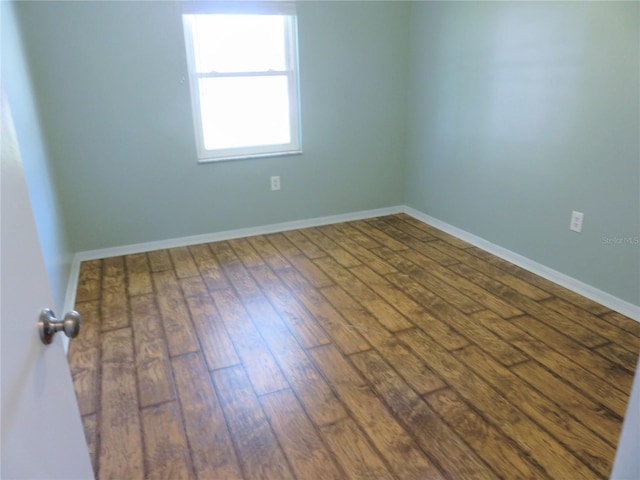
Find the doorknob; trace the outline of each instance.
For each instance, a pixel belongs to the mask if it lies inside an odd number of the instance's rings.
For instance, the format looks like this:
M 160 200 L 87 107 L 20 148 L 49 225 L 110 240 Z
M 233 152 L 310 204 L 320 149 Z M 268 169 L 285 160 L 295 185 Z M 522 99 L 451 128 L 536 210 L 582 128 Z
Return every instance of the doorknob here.
M 81 318 L 79 313 L 74 310 L 66 313 L 63 320 L 58 320 L 51 309 L 46 308 L 41 311 L 38 323 L 38 328 L 41 341 L 46 345 L 51 343 L 55 333 L 59 331 L 63 331 L 67 337 L 72 338 L 76 337 L 80 330 L 80 322 Z

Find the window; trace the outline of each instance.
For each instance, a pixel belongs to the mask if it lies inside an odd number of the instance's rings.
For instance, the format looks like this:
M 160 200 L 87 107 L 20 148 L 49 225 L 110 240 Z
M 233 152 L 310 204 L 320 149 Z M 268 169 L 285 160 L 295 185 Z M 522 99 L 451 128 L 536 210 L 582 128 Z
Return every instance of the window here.
M 191 2 L 183 18 L 198 155 L 200 162 L 240 158 L 300 153 L 296 23 L 295 4 L 269 2 L 251 3 Z

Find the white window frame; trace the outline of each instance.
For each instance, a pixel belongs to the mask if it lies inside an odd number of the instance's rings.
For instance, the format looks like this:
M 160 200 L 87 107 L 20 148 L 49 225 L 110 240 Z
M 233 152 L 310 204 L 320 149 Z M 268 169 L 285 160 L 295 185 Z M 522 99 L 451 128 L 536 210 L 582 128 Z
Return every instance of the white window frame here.
M 194 1 L 184 3 L 183 14 L 183 24 L 189 76 L 189 80 L 198 159 L 199 163 L 249 158 L 289 155 L 302 153 L 300 129 L 297 40 L 297 22 L 295 2 L 274 2 L 270 1 L 252 2 L 238 1 L 224 2 Z M 269 75 L 286 75 L 288 79 L 290 142 L 286 144 L 262 145 L 211 150 L 205 148 L 198 79 L 210 77 L 251 76 L 267 76 Z M 285 40 L 286 58 L 286 70 L 282 71 L 230 73 L 197 73 L 192 31 L 188 15 L 198 15 L 200 14 L 222 14 L 279 15 L 287 17 L 285 23 L 287 36 Z

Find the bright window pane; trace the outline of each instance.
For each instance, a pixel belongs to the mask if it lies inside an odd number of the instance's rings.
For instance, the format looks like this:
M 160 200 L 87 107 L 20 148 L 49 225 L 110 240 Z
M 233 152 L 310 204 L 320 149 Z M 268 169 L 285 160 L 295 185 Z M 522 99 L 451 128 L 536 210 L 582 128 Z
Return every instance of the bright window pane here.
M 199 79 L 201 109 L 205 148 L 209 150 L 266 145 L 286 144 L 291 141 L 289 115 L 288 80 L 286 76 L 268 76 L 266 77 L 229 77 L 203 78 Z
M 274 15 L 192 15 L 191 19 L 194 38 L 196 69 L 197 73 L 207 73 L 254 72 L 271 70 L 282 71 L 286 70 L 285 39 L 285 17 Z

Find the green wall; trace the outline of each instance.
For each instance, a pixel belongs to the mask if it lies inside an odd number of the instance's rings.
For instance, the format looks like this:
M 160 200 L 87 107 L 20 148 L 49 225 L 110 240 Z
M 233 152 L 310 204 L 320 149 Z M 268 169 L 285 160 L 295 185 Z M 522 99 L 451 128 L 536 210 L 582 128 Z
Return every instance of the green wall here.
M 424 2 L 412 4 L 408 147 L 406 170 L 406 204 L 446 222 L 630 302 L 640 306 L 640 161 L 639 140 L 640 118 L 640 5 L 636 2 Z M 568 227 L 572 209 L 585 213 L 582 234 L 571 232 Z
M 38 110 L 33 94 L 29 68 L 25 61 L 19 29 L 16 20 L 13 4 L 0 1 L 1 37 L 0 57 L 2 76 L 2 84 L 11 109 L 24 170 L 43 255 L 55 305 L 47 306 L 62 314 L 71 260 L 71 253 L 65 232 L 63 213 L 60 207 L 59 196 L 56 191 L 51 162 L 46 143 L 43 138 Z
M 304 155 L 197 165 L 188 83 L 180 81 L 187 76 L 180 11 L 176 2 L 21 2 L 17 6 L 49 140 L 73 251 L 83 251 L 385 207 L 403 203 L 405 145 L 408 5 L 387 3 L 329 2 L 302 2 L 298 4 L 299 48 L 302 127 Z M 269 176 L 281 175 L 282 190 L 270 192 Z
M 639 3 L 631 2 L 298 2 L 303 144 L 304 155 L 197 165 L 186 75 L 179 7 L 176 2 L 21 2 L 16 6 L 32 74 L 72 252 L 97 249 L 405 204 L 634 304 L 640 304 L 640 231 L 640 76 Z M 567 229 L 572 209 L 585 213 L 583 234 Z M 269 176 L 282 176 L 282 191 L 269 191 Z

